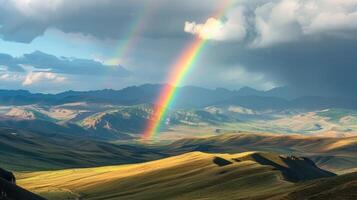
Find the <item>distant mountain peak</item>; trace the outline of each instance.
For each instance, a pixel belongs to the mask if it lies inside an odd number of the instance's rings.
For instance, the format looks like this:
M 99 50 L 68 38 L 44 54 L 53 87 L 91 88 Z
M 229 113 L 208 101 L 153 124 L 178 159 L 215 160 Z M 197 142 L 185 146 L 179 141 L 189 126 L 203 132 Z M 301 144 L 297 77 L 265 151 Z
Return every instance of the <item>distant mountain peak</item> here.
M 262 91 L 260 91 L 250 87 L 246 86 L 241 88 L 237 91 L 239 95 L 244 96 L 261 96 L 265 93 Z

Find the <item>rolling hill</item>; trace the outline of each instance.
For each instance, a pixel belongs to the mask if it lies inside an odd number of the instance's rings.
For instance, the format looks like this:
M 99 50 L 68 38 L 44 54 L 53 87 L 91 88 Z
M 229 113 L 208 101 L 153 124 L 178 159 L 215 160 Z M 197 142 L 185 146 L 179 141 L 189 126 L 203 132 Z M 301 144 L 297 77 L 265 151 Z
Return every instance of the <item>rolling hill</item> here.
M 101 166 L 108 165 L 138 163 L 148 161 L 195 151 L 201 151 L 211 153 L 236 153 L 248 151 L 266 151 L 287 154 L 295 154 L 308 157 L 315 161 L 319 167 L 338 173 L 350 170 L 357 167 L 357 161 L 355 157 L 357 145 L 356 137 L 338 138 L 316 137 L 310 136 L 292 135 L 262 134 L 247 132 L 220 135 L 212 137 L 196 138 L 188 138 L 168 143 L 158 143 L 150 144 L 131 142 L 130 143 L 121 141 L 115 142 L 72 135 L 65 135 L 53 133 L 45 133 L 29 131 L 21 129 L 5 128 L 0 128 L 0 165 L 11 170 L 21 171 L 26 170 L 46 170 Z
M 309 159 L 290 156 L 286 156 L 265 152 L 247 152 L 236 154 L 212 154 L 197 152 L 189 153 L 160 160 L 139 164 L 93 168 L 38 172 L 17 174 L 19 185 L 50 199 L 105 199 L 109 200 L 120 199 L 140 200 L 161 198 L 162 199 L 280 199 L 284 197 L 291 199 L 297 196 L 312 197 L 316 194 L 320 194 L 328 199 L 333 199 L 326 195 L 334 191 L 334 196 L 343 195 L 344 199 L 353 199 L 355 193 L 347 194 L 343 191 L 350 191 L 356 187 L 356 173 L 337 177 L 332 173 L 320 169 Z M 340 185 L 331 184 L 336 182 L 341 183 Z
M 341 109 L 329 109 L 312 111 L 292 110 L 255 110 L 239 106 L 229 105 L 214 105 L 199 109 L 173 109 L 169 110 L 165 123 L 161 125 L 161 140 L 169 140 L 200 135 L 210 136 L 218 134 L 241 131 L 260 132 L 268 132 L 286 134 L 295 134 L 314 135 L 332 137 L 347 137 L 357 135 L 357 114 L 355 110 Z M 85 138 L 90 138 L 106 140 L 135 140 L 145 127 L 152 113 L 152 104 L 145 104 L 126 106 L 103 104 L 79 102 L 53 106 L 43 105 L 9 106 L 0 106 L 0 127 L 4 127 L 16 129 L 23 129 L 35 132 L 40 132 L 46 134 L 60 134 L 68 136 L 81 136 Z
M 179 154 L 184 152 L 197 151 L 201 151 L 213 153 L 218 152 L 235 153 L 247 151 L 267 151 L 288 154 L 297 154 L 303 156 L 307 156 L 316 162 L 318 166 L 337 173 L 340 171 L 357 167 L 357 160 L 355 156 L 357 151 L 357 136 L 344 138 L 304 136 L 300 135 L 261 134 L 245 132 L 240 133 L 226 134 L 203 138 L 189 138 L 176 141 L 165 147 L 167 151 L 173 154 Z
M 113 140 L 128 140 L 137 138 L 139 134 L 143 131 L 152 112 L 152 105 L 148 104 L 135 105 L 131 106 L 119 106 L 104 104 L 97 104 L 77 103 L 75 104 L 66 104 L 54 106 L 35 105 L 19 106 L 12 106 L 0 107 L 0 127 L 4 127 L 16 129 L 24 129 L 35 132 L 41 132 L 45 134 L 60 134 L 68 136 L 80 136 L 98 139 Z M 177 109 L 170 110 L 168 118 L 170 119 L 161 130 L 166 130 L 174 126 L 178 125 L 190 127 L 220 125 L 220 124 L 237 122 L 238 120 L 219 113 L 212 113 L 206 110 Z
M 19 129 L 0 128 L 0 166 L 12 170 L 20 171 L 27 170 L 46 170 L 61 169 L 77 167 L 88 167 L 128 163 L 135 163 L 162 158 L 165 154 L 141 145 L 136 145 L 114 144 L 102 141 L 86 139 L 81 137 L 69 136 L 64 136 L 60 134 L 48 134 L 44 135 L 40 133 L 36 133 Z
M 138 134 L 142 133 L 153 111 L 152 109 L 152 105 L 142 104 L 143 105 L 127 106 L 120 106 L 112 107 L 104 111 L 97 112 L 84 118 L 76 123 L 78 125 L 91 135 L 99 138 L 120 139 L 134 139 L 138 137 Z M 229 117 L 218 113 L 213 113 L 203 110 L 191 110 L 177 109 L 168 111 L 168 120 L 161 127 L 162 130 L 167 130 L 177 125 L 189 127 L 221 125 L 220 124 L 231 122 L 232 123 L 238 121 L 238 120 Z

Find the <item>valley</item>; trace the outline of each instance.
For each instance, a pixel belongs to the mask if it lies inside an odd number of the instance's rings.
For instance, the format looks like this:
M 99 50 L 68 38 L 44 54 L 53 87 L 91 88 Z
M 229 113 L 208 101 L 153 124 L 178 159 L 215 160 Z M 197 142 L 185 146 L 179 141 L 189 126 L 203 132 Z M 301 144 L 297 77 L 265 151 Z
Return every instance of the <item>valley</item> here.
M 278 106 L 277 102 L 282 103 L 280 97 L 258 96 L 249 96 L 250 89 L 243 89 L 245 96 L 239 96 L 239 101 L 223 100 L 216 97 L 217 94 L 224 94 L 225 98 L 237 100 L 237 96 L 228 91 L 216 90 L 211 91 L 198 88 L 183 88 L 193 94 L 197 92 L 207 96 L 206 102 L 195 101 L 195 96 L 182 100 L 168 111 L 165 120 L 157 134 L 148 141 L 142 141 L 141 134 L 152 119 L 153 105 L 149 97 L 153 89 L 152 86 L 142 86 L 116 91 L 71 92 L 43 97 L 40 93 L 33 96 L 26 94 L 30 100 L 0 106 L 0 166 L 15 173 L 18 190 L 32 191 L 34 200 L 43 197 L 50 200 L 83 199 L 152 199 L 159 194 L 163 199 L 292 199 L 355 199 L 355 194 L 357 166 L 357 113 L 354 109 L 343 107 L 296 107 L 285 103 Z M 123 93 L 132 95 L 122 98 Z
M 229 105 L 225 106 L 212 105 L 201 108 L 173 109 L 169 111 L 166 119 L 166 123 L 161 127 L 161 133 L 157 140 L 173 140 L 193 136 L 211 136 L 218 135 L 222 133 L 229 133 L 243 131 L 267 133 L 292 134 L 297 134 L 334 137 L 347 137 L 357 135 L 357 114 L 356 110 L 340 109 L 308 110 L 292 109 L 284 110 L 257 110 L 236 106 Z M 0 126 L 17 129 L 18 128 L 36 132 L 42 132 L 45 134 L 53 134 L 53 133 L 73 136 L 73 135 L 105 140 L 137 140 L 140 134 L 146 126 L 152 112 L 152 106 L 149 104 L 144 104 L 129 106 L 106 104 L 93 104 L 82 102 L 52 106 L 35 105 L 17 106 L 4 106 L 0 107 Z

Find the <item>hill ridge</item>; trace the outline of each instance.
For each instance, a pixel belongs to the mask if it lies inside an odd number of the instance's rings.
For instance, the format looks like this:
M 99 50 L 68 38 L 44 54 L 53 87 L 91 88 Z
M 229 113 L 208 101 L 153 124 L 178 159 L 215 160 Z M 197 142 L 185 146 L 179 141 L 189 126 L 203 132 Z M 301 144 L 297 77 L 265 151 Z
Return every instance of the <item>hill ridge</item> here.
M 256 154 L 268 159 L 277 160 L 282 159 L 280 155 L 271 153 L 254 151 L 234 154 L 205 153 L 197 151 L 143 163 L 127 165 L 65 170 L 29 173 L 18 174 L 19 180 L 19 184 L 41 195 L 51 198 L 51 193 L 65 196 L 72 195 L 61 188 L 69 189 L 72 193 L 79 194 L 82 198 L 89 199 L 148 199 L 156 197 L 159 190 L 160 198 L 169 199 L 176 197 L 180 199 L 183 194 L 188 195 L 192 193 L 194 197 L 203 191 L 208 191 L 223 187 L 227 184 L 232 183 L 237 190 L 241 190 L 241 184 L 245 184 L 247 188 L 242 190 L 248 190 L 255 187 L 265 195 L 263 188 L 269 183 L 270 189 L 287 188 L 292 186 L 296 181 L 307 180 L 332 176 L 332 174 L 325 175 L 322 170 L 303 159 L 299 160 L 306 166 L 305 170 L 315 169 L 316 176 L 312 177 L 307 176 L 302 178 L 298 176 L 299 180 L 293 180 L 287 179 L 284 173 L 281 169 L 271 165 L 263 165 L 253 158 Z M 257 179 L 261 179 L 261 182 L 256 182 Z M 293 169 L 290 173 L 296 172 Z

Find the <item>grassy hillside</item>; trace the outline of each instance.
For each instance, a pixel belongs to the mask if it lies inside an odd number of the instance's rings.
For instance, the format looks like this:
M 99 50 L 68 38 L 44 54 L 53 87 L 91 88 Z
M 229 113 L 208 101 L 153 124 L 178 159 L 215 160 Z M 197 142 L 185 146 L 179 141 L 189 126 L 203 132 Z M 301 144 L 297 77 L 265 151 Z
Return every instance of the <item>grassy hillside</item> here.
M 310 161 L 300 158 L 283 157 L 273 153 L 248 152 L 237 154 L 210 154 L 198 152 L 194 152 L 146 163 L 128 165 L 81 169 L 27 173 L 17 175 L 20 185 L 50 199 L 56 199 L 64 197 L 90 199 L 158 199 L 212 199 L 232 199 L 252 197 L 262 199 L 283 194 L 294 189 L 295 183 L 291 182 L 291 176 L 298 177 L 294 181 L 308 180 L 315 178 L 335 176 L 333 174 L 319 169 Z M 270 162 L 262 162 L 262 159 Z
M 172 148 L 182 149 L 185 147 L 195 147 L 199 145 L 210 145 L 213 147 L 233 150 L 239 148 L 243 150 L 247 148 L 261 148 L 266 150 L 279 149 L 282 151 L 290 152 L 297 151 L 308 151 L 312 153 L 320 153 L 337 152 L 345 154 L 352 155 L 357 151 L 357 137 L 347 137 L 343 138 L 327 137 L 320 137 L 297 135 L 288 135 L 270 134 L 268 133 L 264 134 L 248 132 L 241 132 L 239 133 L 224 134 L 216 136 L 201 138 L 190 138 L 182 139 L 174 142 L 169 146 Z
M 320 167 L 336 173 L 348 172 L 353 168 L 357 168 L 357 160 L 355 156 L 357 144 L 357 137 L 343 138 L 334 138 L 303 136 L 293 135 L 287 136 L 271 134 L 242 133 L 228 134 L 205 138 L 195 138 L 179 140 L 169 145 L 156 144 L 154 145 L 134 143 L 129 144 L 115 143 L 73 136 L 67 136 L 59 134 L 47 134 L 37 133 L 16 129 L 4 128 L 0 128 L 0 165 L 11 170 L 21 171 L 26 170 L 47 170 L 71 168 L 102 166 L 120 164 L 126 164 L 143 162 L 194 151 L 200 151 L 214 153 L 236 153 L 248 151 L 266 151 L 287 154 L 295 154 L 308 157 L 314 160 Z
M 315 180 L 304 183 L 298 184 L 296 188 L 286 194 L 278 196 L 276 199 L 292 200 L 301 199 L 326 200 L 352 200 L 357 199 L 357 172 L 353 172 L 355 173 L 351 173 L 329 178 Z
M 311 111 L 297 109 L 269 110 L 258 110 L 250 109 L 238 106 L 228 105 L 224 106 L 212 106 L 204 108 L 209 112 L 218 113 L 231 118 L 240 120 L 232 123 L 227 121 L 219 127 L 224 132 L 240 131 L 263 132 L 267 132 L 287 134 L 301 134 L 308 135 L 331 136 L 338 137 L 353 136 L 357 136 L 357 115 L 355 110 L 341 109 L 309 110 Z
M 136 163 L 161 158 L 165 155 L 155 150 L 150 149 L 143 146 L 135 145 L 125 145 L 113 144 L 106 142 L 86 139 L 79 137 L 72 137 L 55 134 L 49 134 L 45 136 L 35 133 L 29 131 L 0 128 L 0 166 L 12 170 L 20 171 L 25 170 L 45 170 L 60 169 L 78 167 L 88 167 L 128 163 Z
M 275 152 L 287 154 L 296 154 L 309 157 L 316 161 L 319 166 L 332 171 L 337 172 L 357 167 L 357 159 L 355 155 L 357 151 L 357 137 L 337 138 L 319 137 L 296 135 L 259 134 L 255 133 L 243 132 L 244 133 L 226 134 L 204 138 L 189 138 L 176 141 L 166 147 L 167 151 L 176 154 L 193 151 L 216 152 L 220 152 L 235 153 L 247 151 L 254 151 L 258 150 Z

